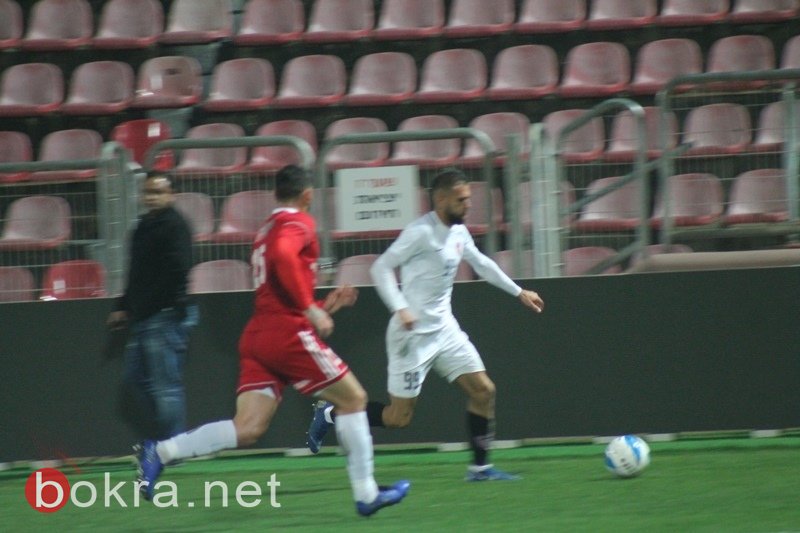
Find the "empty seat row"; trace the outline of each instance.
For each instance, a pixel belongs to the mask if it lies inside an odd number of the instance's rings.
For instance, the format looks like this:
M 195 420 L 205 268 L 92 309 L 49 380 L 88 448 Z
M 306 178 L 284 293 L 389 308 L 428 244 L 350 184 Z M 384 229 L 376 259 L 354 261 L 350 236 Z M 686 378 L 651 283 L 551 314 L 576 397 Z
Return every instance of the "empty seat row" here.
M 32 301 L 38 298 L 42 300 L 62 300 L 82 298 L 92 298 L 106 296 L 105 282 L 106 276 L 105 269 L 101 263 L 93 260 L 80 259 L 64 261 L 53 264 L 46 269 L 41 285 L 41 293 L 37 288 L 33 274 L 26 267 L 0 267 L 0 302 L 25 301 Z

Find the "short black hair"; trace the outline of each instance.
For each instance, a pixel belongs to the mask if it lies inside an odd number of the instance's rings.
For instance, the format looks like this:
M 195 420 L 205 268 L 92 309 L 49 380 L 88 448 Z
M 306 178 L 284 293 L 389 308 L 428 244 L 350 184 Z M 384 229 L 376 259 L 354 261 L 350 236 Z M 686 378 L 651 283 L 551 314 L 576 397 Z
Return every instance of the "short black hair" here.
M 467 176 L 460 170 L 456 168 L 448 168 L 445 169 L 435 176 L 432 182 L 431 191 L 435 193 L 437 190 L 447 191 L 460 184 L 465 184 L 469 182 Z
M 279 170 L 275 179 L 275 197 L 279 202 L 283 202 L 296 199 L 301 195 L 304 190 L 313 186 L 311 178 L 309 174 L 306 170 L 295 165 L 287 165 Z

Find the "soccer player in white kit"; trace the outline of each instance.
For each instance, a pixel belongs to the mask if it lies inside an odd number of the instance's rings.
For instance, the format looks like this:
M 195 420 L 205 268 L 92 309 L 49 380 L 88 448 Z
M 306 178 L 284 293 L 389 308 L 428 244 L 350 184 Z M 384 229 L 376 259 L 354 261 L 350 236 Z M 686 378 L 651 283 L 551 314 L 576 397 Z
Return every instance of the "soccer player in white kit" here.
M 393 314 L 386 333 L 390 405 L 369 401 L 367 412 L 371 426 L 404 427 L 410 423 L 423 382 L 431 368 L 451 383 L 456 383 L 467 395 L 467 423 L 473 457 L 466 479 L 470 481 L 511 480 L 518 477 L 495 468 L 488 460 L 489 447 L 494 437 L 495 388 L 475 347 L 461 329 L 452 312 L 451 297 L 454 280 L 460 262 L 465 259 L 483 279 L 513 296 L 537 313 L 543 310 L 544 302 L 536 292 L 520 288 L 493 261 L 478 250 L 463 221 L 470 206 L 470 187 L 465 175 L 457 169 L 447 169 L 435 177 L 432 187 L 434 209 L 407 226 L 371 269 L 378 293 Z M 322 439 L 335 418 L 330 405 L 320 402 L 309 430 L 307 443 L 312 452 L 318 452 Z M 398 285 L 395 268 L 400 268 L 401 289 Z

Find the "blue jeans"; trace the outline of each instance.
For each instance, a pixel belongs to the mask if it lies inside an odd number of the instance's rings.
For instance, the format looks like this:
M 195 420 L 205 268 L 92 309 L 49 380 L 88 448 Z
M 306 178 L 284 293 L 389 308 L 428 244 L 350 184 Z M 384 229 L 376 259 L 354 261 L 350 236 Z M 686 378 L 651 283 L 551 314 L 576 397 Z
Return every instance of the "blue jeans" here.
M 180 316 L 178 312 L 172 308 L 164 309 L 146 319 L 131 325 L 131 335 L 125 349 L 125 381 L 136 393 L 138 402 L 145 404 L 140 406 L 152 419 L 149 424 L 155 433 L 146 437 L 161 439 L 169 438 L 185 430 L 186 406 L 183 378 L 183 368 L 191 329 L 198 323 L 198 311 L 196 306 L 191 305 L 186 308 L 185 316 Z

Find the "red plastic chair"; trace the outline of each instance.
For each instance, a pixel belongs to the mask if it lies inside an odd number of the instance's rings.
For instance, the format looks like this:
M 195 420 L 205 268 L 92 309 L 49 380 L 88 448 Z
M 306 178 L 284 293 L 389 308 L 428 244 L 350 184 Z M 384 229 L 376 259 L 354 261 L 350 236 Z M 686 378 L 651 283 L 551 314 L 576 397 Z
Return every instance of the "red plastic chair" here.
M 654 23 L 657 15 L 657 0 L 592 0 L 591 9 L 585 25 L 588 30 L 617 30 L 643 27 Z
M 284 66 L 278 95 L 275 100 L 275 104 L 280 107 L 315 107 L 326 106 L 338 103 L 343 99 L 346 90 L 347 76 L 343 60 L 336 56 L 316 54 L 296 57 L 292 59 Z
M 209 240 L 214 230 L 214 210 L 212 200 L 207 194 L 198 192 L 183 192 L 174 194 L 174 206 L 186 220 L 190 227 L 194 242 L 204 242 Z
M 559 88 L 559 94 L 565 97 L 598 97 L 611 96 L 627 89 L 631 75 L 630 57 L 628 51 L 622 44 L 610 42 L 594 42 L 576 46 L 568 52 L 564 69 L 564 78 Z
M 64 84 L 62 72 L 57 65 L 46 63 L 27 63 L 12 66 L 6 69 L 0 77 L 0 117 L 21 116 L 37 116 L 46 115 L 58 110 L 63 100 L 64 94 Z
M 625 110 L 618 113 L 612 120 L 610 141 L 608 149 L 604 156 L 604 160 L 618 162 L 628 162 L 636 159 L 639 142 L 639 136 L 635 118 L 630 111 Z M 647 145 L 646 154 L 649 159 L 659 157 L 662 152 L 662 143 L 661 139 L 662 131 L 666 130 L 667 144 L 666 149 L 671 149 L 678 145 L 678 121 L 674 113 L 669 113 L 666 117 L 666 123 L 662 125 L 660 109 L 656 107 L 644 107 L 645 115 L 645 125 Z
M 566 250 L 563 254 L 563 276 L 576 276 L 587 275 L 588 271 L 603 261 L 612 257 L 618 253 L 613 249 L 608 247 L 598 246 L 586 246 Z M 599 274 L 617 274 L 622 272 L 621 266 L 617 264 L 609 267 Z
M 796 68 L 800 68 L 800 35 L 791 38 L 785 43 L 782 51 L 780 68 L 785 69 Z
M 731 0 L 665 0 L 662 6 L 661 11 L 657 19 L 657 23 L 662 26 L 701 26 L 723 21 L 728 14 Z
M 417 82 L 417 72 L 416 65 L 412 56 L 402 52 L 381 52 L 360 57 L 355 64 L 353 70 L 350 89 L 344 100 L 347 105 L 390 105 L 400 103 L 410 99 L 416 90 Z
M 515 279 L 535 278 L 534 267 L 535 262 L 533 250 L 521 250 L 522 266 L 522 272 L 518 277 L 514 271 L 513 262 L 513 251 L 509 250 L 502 250 L 495 253 L 492 258 L 506 275 Z
M 389 143 L 346 144 L 337 146 L 327 153 L 326 165 L 330 169 L 370 167 L 384 165 L 389 155 Z M 335 121 L 328 126 L 323 137 L 327 140 L 348 134 L 383 132 L 387 131 L 387 126 L 381 119 L 364 117 L 351 117 Z
M 27 268 L 19 267 L 0 267 L 0 302 L 11 302 L 30 301 L 35 300 L 36 287 L 32 273 Z
M 512 112 L 497 112 L 478 116 L 471 121 L 470 127 L 484 132 L 492 139 L 497 155 L 493 162 L 500 167 L 506 163 L 507 135 L 514 134 L 520 136 L 520 156 L 525 159 L 529 154 L 529 137 L 530 121 L 524 114 Z M 463 156 L 460 159 L 461 164 L 469 169 L 479 167 L 483 164 L 484 154 L 477 141 L 471 139 L 466 142 Z
M 347 257 L 338 262 L 334 280 L 335 286 L 349 285 L 358 286 L 375 286 L 369 271 L 372 265 L 380 255 L 376 254 L 363 254 L 354 256 Z
M 587 0 L 524 0 L 520 10 L 519 21 L 512 27 L 516 33 L 553 33 L 573 31 L 582 28 L 586 19 L 587 5 Z
M 559 65 L 557 55 L 553 49 L 545 45 L 521 45 L 503 49 L 494 59 L 491 86 L 485 91 L 488 98 L 494 100 L 525 99 L 539 98 L 555 93 L 559 79 Z
M 120 123 L 111 131 L 111 140 L 117 142 L 129 150 L 134 161 L 144 166 L 146 162 L 146 156 L 151 147 L 159 142 L 171 139 L 172 137 L 169 126 L 165 122 L 155 119 L 138 119 Z M 161 150 L 156 154 L 152 169 L 160 171 L 166 171 L 174 167 L 174 158 L 172 152 L 167 150 Z
M 573 230 L 583 232 L 618 232 L 634 230 L 640 223 L 641 185 L 637 180 L 628 183 L 622 187 L 599 198 L 584 206 L 577 219 L 573 224 Z M 614 184 L 621 179 L 618 177 L 599 178 L 592 181 L 586 191 L 587 195 L 594 193 Z
M 487 65 L 483 55 L 479 50 L 458 48 L 456 49 L 442 50 L 434 52 L 425 59 L 421 72 L 421 81 L 419 90 L 414 97 L 416 101 L 425 103 L 464 102 L 476 99 L 484 94 L 487 84 Z
M 203 44 L 231 37 L 232 33 L 232 5 L 230 0 L 173 0 L 170 7 L 166 30 L 159 37 L 159 42 L 166 44 Z
M 682 75 L 701 73 L 703 69 L 703 57 L 699 44 L 691 39 L 677 38 L 672 38 L 648 42 L 638 51 L 634 76 L 629 88 L 635 94 L 655 94 L 660 90 L 672 79 Z
M 782 150 L 785 140 L 787 126 L 785 126 L 784 117 L 788 112 L 784 102 L 780 101 L 765 106 L 760 112 L 758 126 L 752 148 L 761 152 L 769 151 L 774 152 Z M 800 109 L 795 105 L 795 125 L 800 135 Z
M 693 253 L 694 251 L 690 246 L 683 244 L 672 244 L 668 245 L 662 244 L 652 244 L 645 247 L 643 251 L 634 253 L 631 259 L 631 266 L 638 264 L 646 258 L 654 255 L 658 255 L 676 253 Z
M 70 220 L 71 213 L 69 205 L 66 200 L 60 197 L 36 195 L 23 197 L 13 201 L 6 212 L 0 244 L 0 251 L 13 251 L 44 250 L 56 248 L 70 238 L 71 231 Z
M 757 35 L 735 35 L 722 38 L 714 42 L 709 50 L 707 72 L 727 72 L 773 70 L 775 66 L 775 55 L 772 42 L 768 37 Z
M 97 61 L 80 65 L 73 73 L 71 80 L 69 94 L 65 102 L 61 105 L 60 110 L 67 115 L 106 115 L 118 113 L 128 108 L 133 100 L 134 88 L 134 71 L 128 63 L 117 61 Z
M 690 110 L 685 120 L 684 129 L 684 142 L 690 143 L 693 147 L 685 154 L 689 156 L 712 155 L 722 155 L 740 153 L 749 148 L 752 138 L 752 128 L 748 110 L 741 104 L 721 103 L 701 106 Z
M 301 38 L 305 27 L 305 14 L 302 0 L 249 0 L 245 7 L 241 27 L 233 39 L 234 44 L 242 46 L 253 45 L 265 45 L 282 44 L 296 41 Z
M 248 263 L 240 260 L 223 260 L 206 261 L 193 266 L 189 273 L 188 292 L 192 294 L 201 293 L 253 290 L 253 279 L 251 267 Z
M 470 183 L 471 197 L 471 207 L 467 212 L 464 222 L 471 234 L 476 235 L 482 235 L 487 234 L 490 228 L 490 221 L 493 220 L 494 226 L 498 231 L 504 229 L 504 204 L 502 192 L 499 188 L 492 187 L 491 192 L 489 192 L 486 182 L 474 181 Z M 492 217 L 490 219 L 487 206 L 487 195 L 491 194 L 490 200 L 492 203 Z
M 370 35 L 374 25 L 374 5 L 373 0 L 315 0 L 312 6 L 307 30 L 303 35 L 303 39 L 308 42 L 346 42 L 364 38 Z
M 247 167 L 248 171 L 261 172 L 275 172 L 287 165 L 292 164 L 297 165 L 301 163 L 300 153 L 290 146 L 261 146 L 253 149 L 251 157 Z M 290 119 L 267 123 L 259 127 L 256 133 L 257 136 L 281 136 L 285 135 L 297 137 L 306 141 L 316 153 L 317 147 L 317 136 L 315 127 L 308 121 Z
M 91 260 L 71 260 L 57 263 L 50 266 L 45 274 L 42 286 L 42 300 L 65 300 L 102 297 L 106 296 L 105 286 L 106 270 L 101 263 Z
M 515 19 L 515 0 L 496 0 L 490 3 L 483 0 L 451 0 L 449 16 L 448 21 L 444 28 L 444 36 L 457 38 L 491 36 L 506 32 L 511 29 Z
M 180 162 L 174 170 L 174 174 L 187 176 L 210 175 L 227 175 L 239 172 L 243 169 L 247 161 L 247 147 L 233 147 L 231 148 L 194 148 L 185 150 Z M 210 123 L 193 127 L 187 133 L 186 138 L 193 139 L 207 139 L 241 137 L 245 137 L 245 132 L 239 124 L 227 123 Z
M 251 243 L 261 227 L 277 206 L 273 191 L 251 190 L 234 193 L 223 201 L 220 225 L 218 231 L 210 236 L 210 241 L 220 243 Z
M 138 72 L 136 94 L 131 107 L 149 109 L 186 107 L 198 103 L 201 97 L 203 88 L 202 82 L 201 65 L 195 58 L 184 56 L 163 56 L 147 60 L 140 67 Z
M 268 105 L 272 100 L 275 94 L 275 78 L 272 65 L 267 60 L 260 58 L 239 58 L 221 62 L 216 65 L 213 72 L 209 96 L 203 104 L 203 108 L 209 111 L 244 111 L 260 109 Z
M 730 200 L 723 221 L 728 225 L 759 223 L 774 223 L 786 221 L 789 217 L 785 173 L 783 169 L 774 168 L 748 171 L 737 176 L 734 180 L 730 193 Z
M 387 163 L 391 165 L 416 165 L 422 168 L 441 168 L 455 163 L 461 151 L 461 139 L 447 139 L 420 141 L 407 141 L 397 142 L 394 147 L 394 152 Z M 443 115 L 424 115 L 409 118 L 400 123 L 397 131 L 417 131 L 447 129 L 458 128 L 458 123 L 454 117 Z
M 443 0 L 384 0 L 381 4 L 381 11 L 377 26 L 372 33 L 372 37 L 377 40 L 397 40 L 418 39 L 441 35 L 445 21 L 445 10 Z
M 33 154 L 31 142 L 27 134 L 21 132 L 11 131 L 0 131 L 0 163 L 9 163 L 28 162 L 32 160 Z M 14 172 L 12 173 L 0 173 L 0 184 L 7 183 L 13 183 L 26 180 L 30 172 Z
M 597 160 L 602 156 L 605 143 L 605 129 L 601 118 L 597 117 L 570 134 L 563 142 L 561 150 L 565 161 L 569 163 L 582 163 Z M 568 109 L 552 112 L 545 116 L 543 121 L 546 132 L 554 142 L 557 142 L 560 131 L 570 123 L 585 113 L 582 109 Z
M 530 232 L 533 227 L 533 214 L 531 209 L 534 199 L 530 180 L 525 180 L 519 183 L 516 193 L 519 204 L 519 215 L 520 221 L 523 231 Z M 563 180 L 559 183 L 559 206 L 565 211 L 569 206 L 575 202 L 576 195 L 574 187 L 569 181 Z M 562 223 L 564 226 L 570 224 L 578 217 L 573 213 L 563 218 Z
M 52 132 L 44 137 L 39 148 L 39 161 L 92 160 L 100 158 L 103 140 L 101 136 L 97 131 L 86 129 L 69 129 Z M 77 181 L 94 179 L 97 173 L 96 169 L 40 171 L 31 173 L 28 178 L 31 181 Z
M 23 18 L 22 11 L 18 3 L 14 0 L 0 0 L 0 50 L 19 47 L 23 31 Z
M 728 17 L 729 21 L 735 23 L 759 23 L 778 22 L 790 20 L 797 17 L 800 12 L 800 2 L 797 0 L 735 0 L 734 5 Z
M 157 0 L 109 0 L 104 4 L 100 18 L 96 35 L 92 40 L 92 47 L 99 49 L 140 49 L 147 48 L 155 44 L 164 29 L 164 15 L 161 2 Z
M 668 177 L 667 192 L 669 198 L 670 212 L 675 226 L 697 226 L 713 224 L 719 221 L 723 212 L 723 192 L 721 183 L 718 177 L 711 174 L 692 173 L 672 176 Z M 654 215 L 651 219 L 651 226 L 658 228 L 662 226 L 665 214 L 664 199 L 665 194 L 662 189 L 656 195 L 656 202 L 654 210 Z
M 39 0 L 33 6 L 29 15 L 27 32 L 20 45 L 24 50 L 37 51 L 70 50 L 90 44 L 93 32 L 93 15 L 91 6 L 87 0 Z

